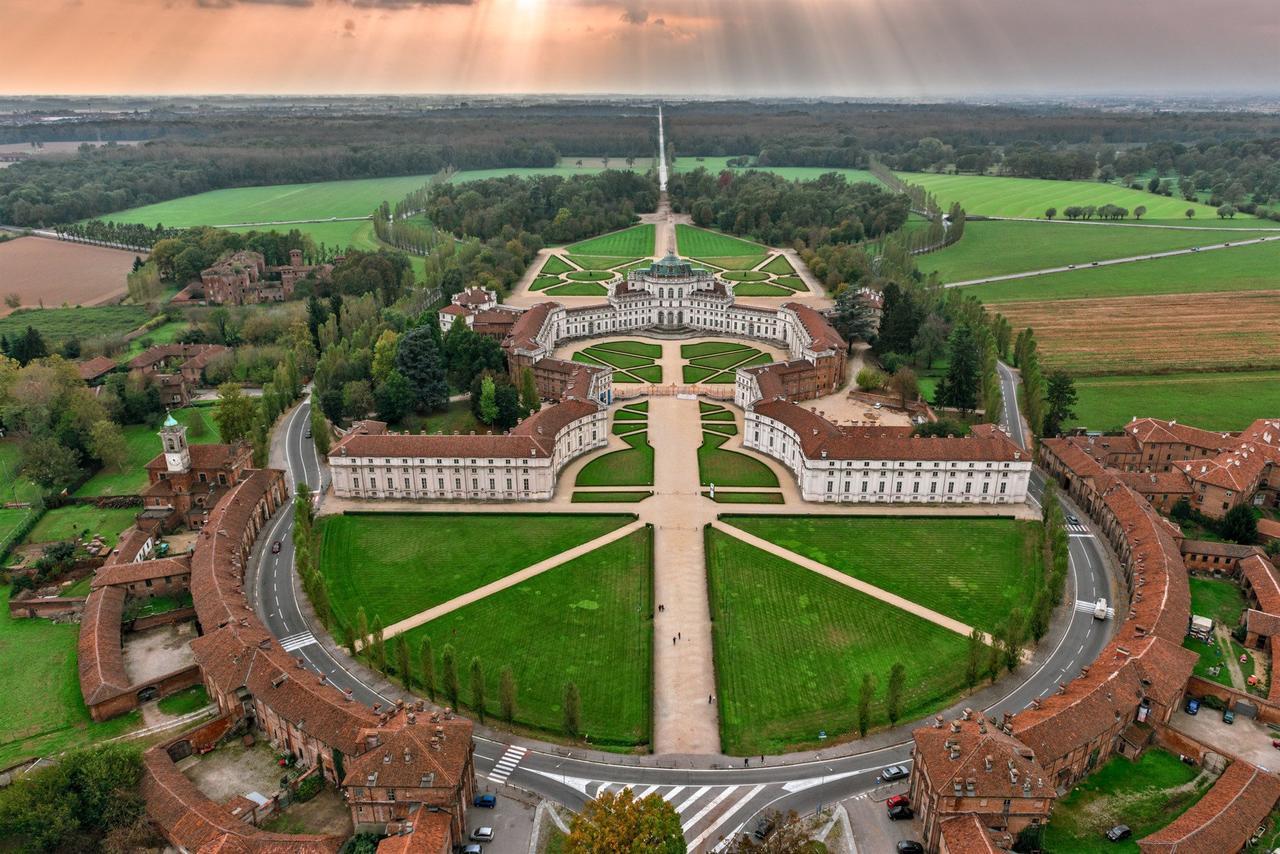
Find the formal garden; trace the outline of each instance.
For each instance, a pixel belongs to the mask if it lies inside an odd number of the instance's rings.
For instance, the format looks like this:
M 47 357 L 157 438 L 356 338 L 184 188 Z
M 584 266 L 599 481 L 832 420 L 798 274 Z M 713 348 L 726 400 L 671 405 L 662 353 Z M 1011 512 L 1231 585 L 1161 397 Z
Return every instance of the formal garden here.
M 608 341 L 590 345 L 574 353 L 571 360 L 581 363 L 600 366 L 607 366 L 613 369 L 613 382 L 621 384 L 648 383 L 661 383 L 663 379 L 661 366 L 656 363 L 662 357 L 662 345 L 626 340 L 620 341 Z

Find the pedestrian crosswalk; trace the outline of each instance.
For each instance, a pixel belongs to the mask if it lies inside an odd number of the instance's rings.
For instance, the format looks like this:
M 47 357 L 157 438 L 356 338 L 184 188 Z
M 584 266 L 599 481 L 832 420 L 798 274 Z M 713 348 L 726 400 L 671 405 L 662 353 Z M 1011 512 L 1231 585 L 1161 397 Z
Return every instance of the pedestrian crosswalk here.
M 502 785 L 519 764 L 527 752 L 527 748 L 512 745 L 508 747 L 496 764 L 493 771 L 488 776 L 489 781 Z
M 286 652 L 292 652 L 308 645 L 316 643 L 316 639 L 312 633 L 308 631 L 304 631 L 280 639 L 280 643 Z
M 1078 523 L 1067 523 L 1067 530 L 1070 535 L 1087 536 L 1091 535 L 1089 529 L 1082 523 L 1076 522 Z
M 588 798 L 599 797 L 606 792 L 617 793 L 629 788 L 638 799 L 656 794 L 671 804 L 679 816 L 689 851 L 696 852 L 711 850 L 723 839 L 731 835 L 765 805 L 770 795 L 767 784 L 713 785 L 656 785 L 630 784 L 602 781 L 573 780 Z M 772 797 L 779 794 L 775 786 Z

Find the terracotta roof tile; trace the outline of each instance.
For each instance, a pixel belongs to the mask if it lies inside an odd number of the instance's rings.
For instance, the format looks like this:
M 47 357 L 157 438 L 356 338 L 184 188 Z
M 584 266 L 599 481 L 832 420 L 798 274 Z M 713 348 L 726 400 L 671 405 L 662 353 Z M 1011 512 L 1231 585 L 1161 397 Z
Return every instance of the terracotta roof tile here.
M 411 816 L 413 830 L 409 833 L 385 838 L 378 845 L 377 854 L 447 854 L 451 849 L 451 820 L 449 814 L 439 811 L 419 810 Z
M 1280 580 L 1275 569 L 1265 557 L 1259 554 L 1255 554 L 1239 562 L 1239 571 L 1248 581 L 1257 599 L 1260 610 L 1273 614 L 1280 614 Z
M 76 367 L 82 380 L 89 382 L 116 369 L 118 365 L 115 360 L 105 356 L 98 356 L 89 360 L 77 363 Z
M 189 556 L 159 559 L 127 563 L 118 563 L 102 567 L 94 576 L 91 583 L 92 588 L 120 585 L 151 579 L 176 576 L 189 576 L 191 560 Z
M 1007 849 L 996 846 L 989 833 L 977 815 L 970 814 L 951 818 L 942 822 L 940 826 L 941 834 L 949 852 L 953 854 L 999 854 Z
M 928 779 L 930 790 L 948 797 L 956 781 L 964 785 L 971 780 L 975 783 L 976 797 L 997 799 L 1021 797 L 1053 799 L 1056 795 L 1053 785 L 1031 749 L 982 718 L 958 719 L 942 726 L 924 726 L 913 731 L 914 755 Z
M 122 587 L 109 587 L 92 590 L 86 600 L 81 620 L 77 646 L 77 662 L 81 692 L 86 705 L 91 706 L 129 692 L 131 683 L 125 670 L 122 650 L 121 629 L 126 593 Z
M 1138 844 L 1143 854 L 1222 854 L 1242 850 L 1254 831 L 1274 807 L 1280 795 L 1280 780 L 1276 776 L 1241 760 L 1235 760 L 1200 800 L 1162 829 L 1140 840 Z

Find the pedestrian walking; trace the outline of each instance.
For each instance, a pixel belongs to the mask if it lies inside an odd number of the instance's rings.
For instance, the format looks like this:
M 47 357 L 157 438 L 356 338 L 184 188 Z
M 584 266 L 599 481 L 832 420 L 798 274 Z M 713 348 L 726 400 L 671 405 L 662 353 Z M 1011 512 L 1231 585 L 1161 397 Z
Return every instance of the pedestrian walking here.
M 674 646 L 675 645 L 676 645 L 677 640 L 676 637 L 673 636 L 672 641 Z
M 749 765 L 749 757 L 744 757 L 744 767 L 748 767 Z
M 678 632 L 678 638 L 682 640 L 682 632 Z
M 711 704 L 712 702 L 712 695 L 709 694 L 708 699 L 708 704 Z

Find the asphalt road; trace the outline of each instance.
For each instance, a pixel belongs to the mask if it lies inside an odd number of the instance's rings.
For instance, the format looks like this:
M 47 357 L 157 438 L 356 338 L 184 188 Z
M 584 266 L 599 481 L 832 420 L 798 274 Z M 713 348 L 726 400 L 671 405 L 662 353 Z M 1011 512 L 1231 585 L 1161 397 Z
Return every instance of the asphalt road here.
M 476 762 L 480 791 L 498 791 L 507 783 L 576 809 L 606 789 L 618 790 L 628 786 L 641 795 L 656 793 L 670 801 L 680 815 L 691 851 L 710 850 L 722 838 L 752 825 L 757 815 L 770 810 L 807 812 L 873 789 L 880 798 L 894 789 L 879 784 L 879 771 L 889 764 L 910 764 L 910 744 L 905 735 L 901 741 L 869 751 L 857 742 L 834 746 L 826 759 L 822 753 L 751 759 L 748 767 L 726 764 L 724 758 L 681 758 L 682 767 L 673 769 L 670 757 L 627 757 L 624 762 L 588 750 L 579 755 L 558 746 L 519 739 L 521 746 L 477 735 Z M 393 701 L 346 668 L 341 652 L 335 654 L 317 642 L 299 604 L 293 569 L 292 506 L 279 513 L 254 551 L 249 588 L 255 608 L 271 632 L 310 668 L 367 705 Z M 1109 638 L 1113 624 L 1073 608 L 1039 655 L 1040 662 L 1032 673 L 1006 685 L 985 711 L 992 715 L 1024 709 L 1034 698 L 1049 694 L 1094 659 Z M 327 474 L 305 432 L 309 421 L 309 401 L 305 401 L 284 418 L 273 439 L 277 457 L 282 454 L 291 482 L 305 481 L 314 488 L 325 485 Z M 1087 601 L 1109 595 L 1109 575 L 1101 541 L 1083 525 L 1072 526 L 1069 595 Z M 1016 375 L 1004 365 L 1000 371 L 1007 408 L 1005 418 L 1017 442 L 1026 445 L 1017 408 Z M 1044 479 L 1035 471 L 1031 489 L 1035 502 L 1043 495 Z M 269 544 L 280 541 L 281 552 L 272 555 Z
M 955 282 L 945 283 L 944 288 L 957 288 L 1017 279 L 1031 278 L 1042 275 L 1088 269 L 1182 255 L 1220 250 L 1263 243 L 1280 239 L 1279 235 L 1238 240 L 1233 240 L 1192 248 L 1181 249 L 1061 266 Z

